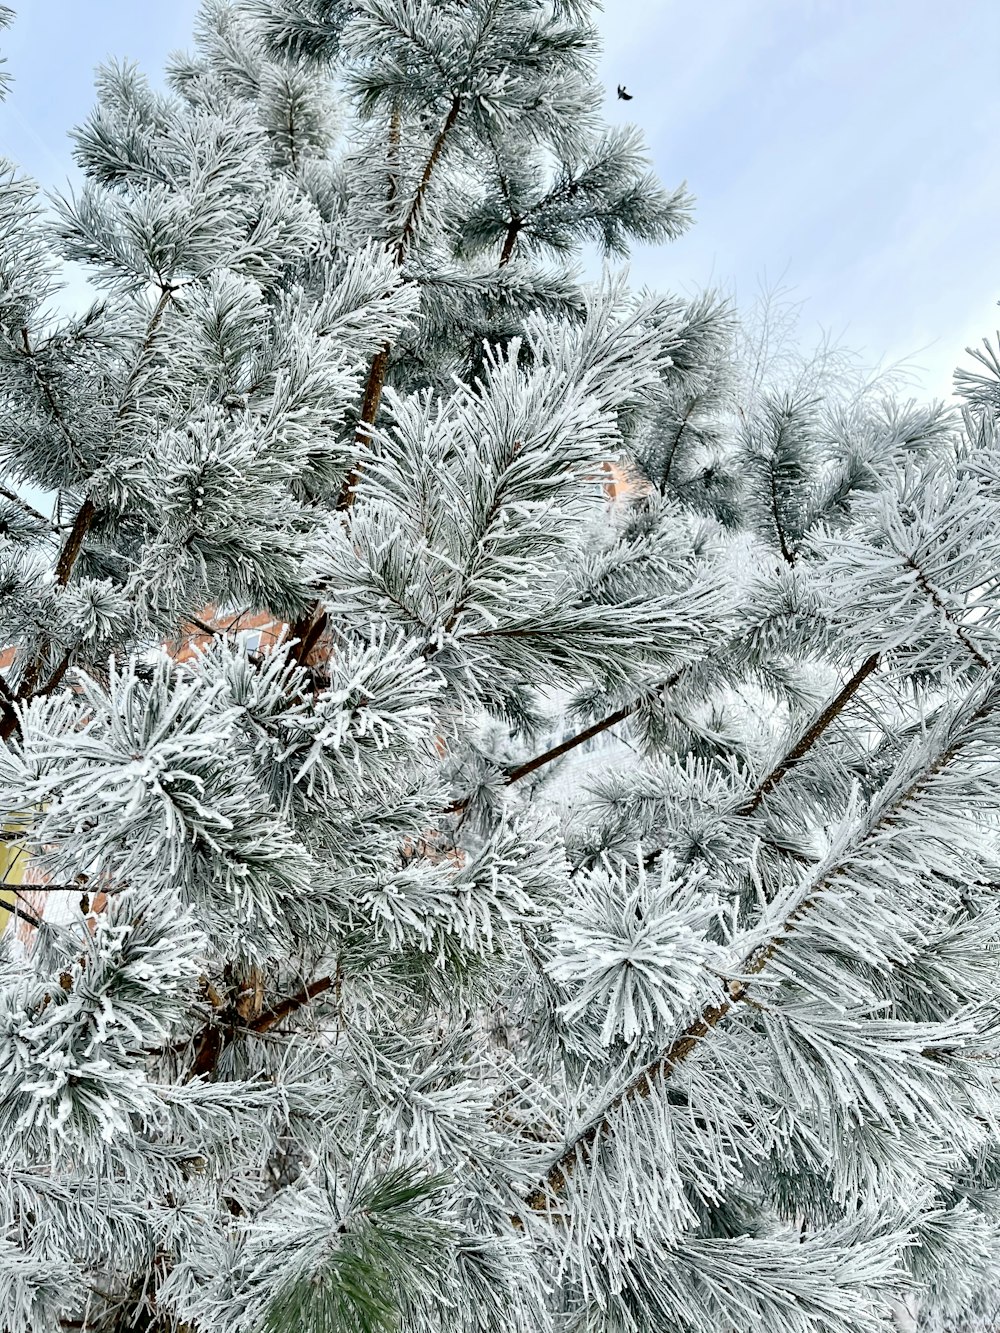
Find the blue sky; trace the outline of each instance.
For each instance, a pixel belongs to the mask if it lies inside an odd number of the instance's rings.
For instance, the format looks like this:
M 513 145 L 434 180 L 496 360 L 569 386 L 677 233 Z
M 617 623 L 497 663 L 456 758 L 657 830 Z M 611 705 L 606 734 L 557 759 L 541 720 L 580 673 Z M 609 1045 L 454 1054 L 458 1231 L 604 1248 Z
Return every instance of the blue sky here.
M 608 82 L 624 81 L 635 96 L 627 110 L 647 131 L 660 175 L 667 183 L 686 179 L 698 200 L 697 223 L 685 237 L 664 251 L 639 255 L 633 271 L 654 286 L 667 288 L 734 279 L 740 296 L 751 297 L 759 281 L 785 280 L 803 302 L 803 323 L 823 326 L 875 360 L 916 355 L 923 390 L 943 396 L 965 346 L 1000 327 L 1000 178 L 995 139 L 1000 116 L 1000 2 L 982 0 L 609 0 L 605 24 Z
M 665 290 L 695 290 L 707 284 L 734 284 L 740 298 L 750 299 L 760 283 L 784 282 L 803 303 L 803 327 L 822 327 L 874 360 L 914 357 L 926 393 L 945 394 L 964 347 L 1000 325 L 1000 176 L 993 139 L 1000 119 L 1000 2 L 992 0 L 608 0 L 603 23 L 611 117 L 635 119 L 647 132 L 658 171 L 668 185 L 686 179 L 698 202 L 695 228 L 673 246 L 638 253 L 632 267 L 637 280 Z M 198 0 L 14 0 L 18 21 L 0 40 L 16 85 L 0 113 L 0 149 L 48 187 L 62 186 L 72 170 L 65 130 L 90 109 L 93 67 L 108 54 L 132 58 L 157 75 L 169 51 L 188 44 Z M 619 80 L 635 94 L 627 107 L 612 96 Z

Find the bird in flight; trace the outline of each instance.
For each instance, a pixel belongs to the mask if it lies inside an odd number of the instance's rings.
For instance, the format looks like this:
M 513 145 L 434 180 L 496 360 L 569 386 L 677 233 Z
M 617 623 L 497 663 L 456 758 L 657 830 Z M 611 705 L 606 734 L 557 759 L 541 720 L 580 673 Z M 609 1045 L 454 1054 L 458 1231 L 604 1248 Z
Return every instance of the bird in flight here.
M 633 100 L 633 95 L 629 93 L 623 85 L 618 85 L 617 90 L 617 95 L 619 99 L 628 101 L 629 100 Z

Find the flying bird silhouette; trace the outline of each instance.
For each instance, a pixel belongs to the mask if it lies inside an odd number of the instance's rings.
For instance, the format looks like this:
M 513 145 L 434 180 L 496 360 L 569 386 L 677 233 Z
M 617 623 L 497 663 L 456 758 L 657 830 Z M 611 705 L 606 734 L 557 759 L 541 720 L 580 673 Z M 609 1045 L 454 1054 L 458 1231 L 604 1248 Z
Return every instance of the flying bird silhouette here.
M 633 100 L 633 95 L 629 93 L 623 85 L 618 85 L 617 90 L 617 95 L 619 99 L 628 101 L 629 100 Z

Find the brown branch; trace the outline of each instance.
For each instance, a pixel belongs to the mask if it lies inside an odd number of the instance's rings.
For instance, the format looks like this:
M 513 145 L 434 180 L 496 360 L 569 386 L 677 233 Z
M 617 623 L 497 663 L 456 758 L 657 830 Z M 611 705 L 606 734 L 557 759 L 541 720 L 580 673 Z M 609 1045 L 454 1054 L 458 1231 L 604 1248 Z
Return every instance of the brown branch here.
M 622 1091 L 605 1106 L 587 1129 L 570 1142 L 548 1170 L 543 1180 L 525 1199 L 525 1206 L 532 1211 L 545 1211 L 554 1199 L 563 1194 L 581 1152 L 586 1153 L 599 1139 L 611 1133 L 611 1118 L 622 1105 L 636 1098 L 651 1096 L 657 1082 L 669 1078 L 678 1067 L 694 1053 L 700 1043 L 742 1002 L 753 1003 L 744 980 L 761 974 L 777 953 L 784 939 L 819 902 L 823 894 L 843 873 L 844 861 L 823 874 L 789 914 L 771 939 L 747 957 L 740 970 L 741 979 L 727 982 L 727 998 L 707 1006 L 664 1052 L 632 1078 Z M 943 751 L 904 791 L 848 852 L 847 857 L 855 856 L 866 843 L 894 824 L 898 815 L 930 781 L 952 763 L 965 747 L 965 742 L 958 741 Z M 970 725 L 983 720 L 995 711 L 992 704 L 984 704 L 969 719 Z
M 14 917 L 32 926 L 33 928 L 38 929 L 43 926 L 42 920 L 34 914 L 13 903 L 4 903 L 0 900 L 0 913 L 5 911 Z
M 523 220 L 515 215 L 509 223 L 499 259 L 499 267 L 505 267 L 512 257 L 519 236 L 523 226 Z
M 386 196 L 388 205 L 394 201 L 398 193 L 398 159 L 401 141 L 401 131 L 402 119 L 399 101 L 394 102 L 390 117 L 387 162 L 387 189 Z
M 291 637 L 295 642 L 290 654 L 298 664 L 305 666 L 320 640 L 328 625 L 328 617 L 321 604 L 317 603 L 306 615 L 295 622 L 291 627 Z
M 57 688 L 64 678 L 72 659 L 72 650 L 67 650 L 49 677 L 40 687 L 37 683 L 42 666 L 41 656 L 37 656 L 25 674 L 14 702 L 20 702 L 48 695 Z M 7 739 L 15 730 L 19 730 L 19 721 L 11 704 L 4 700 L 3 705 L 4 718 L 0 726 L 0 738 Z
M 213 626 L 193 615 L 185 612 L 182 617 L 185 620 L 202 634 L 211 639 L 223 639 L 234 631 L 242 619 L 249 613 L 245 609 L 240 612 L 225 626 Z M 264 654 L 259 651 L 246 653 L 247 660 L 258 666 L 264 659 Z
M 294 995 L 287 998 L 263 1013 L 249 1025 L 249 1030 L 255 1033 L 259 1033 L 268 1031 L 287 1017 L 305 1006 L 318 996 L 333 987 L 336 981 L 335 975 L 318 979 L 309 983 Z
M 215 638 L 229 631 L 218 627 L 214 627 L 197 617 L 188 613 L 183 613 L 183 617 L 190 625 L 201 633 L 211 638 Z
M 13 491 L 4 486 L 0 486 L 0 495 L 17 505 L 25 514 L 42 523 L 48 528 L 52 528 L 52 522 L 39 511 L 25 501 Z
M 235 1022 L 240 1016 L 237 1009 L 227 1006 L 224 1011 L 229 1020 L 206 1024 L 193 1038 L 195 1058 L 186 1076 L 187 1081 L 210 1075 L 214 1071 L 225 1048 L 242 1035 L 259 1035 L 266 1033 L 335 985 L 336 976 L 318 978 L 307 984 L 297 993 L 284 999 L 249 1022 Z M 178 1053 L 190 1043 L 184 1042 L 172 1048 L 173 1053 Z M 213 1007 L 219 1010 L 219 1005 L 213 1003 Z
M 396 262 L 400 266 L 405 258 L 406 250 L 417 228 L 431 181 L 448 139 L 456 123 L 462 107 L 462 99 L 460 94 L 454 94 L 447 116 L 434 143 L 406 217 L 396 247 Z
M 878 663 L 879 658 L 877 654 L 868 659 L 793 747 L 759 785 L 750 801 L 738 813 L 753 814 L 762 801 L 817 742 L 828 727 L 843 709 Z M 626 719 L 634 713 L 640 704 L 636 701 L 619 709 L 556 746 L 538 755 L 506 773 L 504 780 L 506 785 L 512 785 Z M 447 813 L 460 813 L 467 805 L 468 801 L 460 801 L 449 807 Z M 665 690 L 676 684 L 680 676 L 680 671 L 658 689 Z
M 904 564 L 916 574 L 916 582 L 945 620 L 955 632 L 956 636 L 976 663 L 985 670 L 990 670 L 992 665 L 970 640 L 965 626 L 956 620 L 940 595 L 930 582 L 924 572 L 912 556 L 905 556 Z
M 782 557 L 789 566 L 795 566 L 795 554 L 788 548 L 781 518 L 777 490 L 777 483 L 773 463 L 771 459 L 768 470 L 771 498 L 771 505 L 773 514 L 775 529 Z
M 83 457 L 82 451 L 62 413 L 51 387 L 40 371 L 37 363 L 35 350 L 31 347 L 28 327 L 21 327 L 21 337 L 24 354 L 31 366 L 31 372 L 45 399 L 54 420 L 69 447 L 71 455 L 77 464 L 81 464 Z
M 395 265 L 401 267 L 420 220 L 433 176 L 461 110 L 462 100 L 460 94 L 455 94 L 446 118 L 435 140 L 409 208 L 394 250 Z M 365 386 L 356 439 L 360 443 L 367 442 L 379 409 L 389 363 L 390 346 L 387 342 L 374 357 Z M 352 507 L 361 464 L 355 462 L 345 479 L 336 507 L 342 511 Z M 400 141 L 400 121 L 398 111 L 394 111 L 390 127 L 389 152 L 390 169 Z M 395 197 L 396 189 L 395 177 L 390 173 L 389 202 Z
M 189 1078 L 210 1072 L 226 1044 L 241 1031 L 259 1034 L 268 1030 L 336 984 L 336 977 L 321 977 L 242 1028 L 207 1027 L 196 1040 L 197 1054 Z M 746 817 L 754 813 L 766 795 L 776 787 L 787 773 L 816 743 L 875 668 L 879 659 L 877 654 L 869 657 L 793 748 L 759 786 L 752 799 L 736 812 Z M 745 998 L 741 987 L 734 989 L 726 1002 L 708 1008 L 673 1044 L 666 1053 L 633 1080 L 606 1111 L 608 1115 L 632 1095 L 648 1095 L 652 1079 L 669 1074 L 676 1065 L 689 1056 L 701 1038 L 714 1028 L 737 1002 Z M 505 775 L 509 786 L 630 716 L 638 704 L 626 706 Z M 564 1186 L 564 1170 L 579 1146 L 590 1148 L 600 1131 L 599 1125 L 587 1131 L 553 1169 L 546 1184 L 550 1189 L 557 1176 Z M 759 967 L 751 959 L 744 970 L 745 975 L 753 975 L 767 964 L 777 946 L 776 938 L 770 951 L 760 955 Z M 545 1185 L 529 1196 L 528 1207 L 544 1207 L 549 1192 Z M 457 803 L 448 813 L 458 813 L 466 803 Z M 797 917 L 794 912 L 784 927 L 790 929 Z M 677 681 L 678 672 L 664 688 Z M 641 1091 L 640 1084 L 646 1084 L 646 1092 Z
M 226 1041 L 225 1036 L 226 1029 L 216 1025 L 208 1025 L 199 1032 L 195 1039 L 195 1058 L 183 1081 L 188 1082 L 200 1077 L 205 1077 L 212 1073 L 216 1067 Z
M 0 740 L 6 741 L 16 732 L 20 732 L 19 720 L 11 705 L 4 700 L 2 710 L 4 716 L 0 720 Z
M 295 142 L 296 129 L 294 111 L 294 99 L 290 98 L 287 103 L 286 128 L 288 136 L 289 158 L 293 171 L 297 170 L 298 162 L 298 154 Z
M 162 287 L 160 296 L 148 323 L 138 356 L 125 384 L 116 417 L 118 426 L 136 410 L 129 396 L 152 349 L 155 337 L 173 293 L 173 287 L 167 285 Z M 56 581 L 62 586 L 66 586 L 79 556 L 86 536 L 97 514 L 97 508 L 88 496 L 84 501 L 75 518 L 56 567 Z
M 506 785 L 512 785 L 566 754 L 631 716 L 636 710 L 639 703 L 635 702 L 621 708 L 559 744 L 506 773 L 504 781 Z
M 840 714 L 860 687 L 877 666 L 881 656 L 877 653 L 869 656 L 800 738 L 796 744 L 763 779 L 747 802 L 738 809 L 737 814 L 748 816 L 754 814 L 764 800 L 779 784 L 791 769 L 812 749 L 828 728 Z
M 528 776 L 625 720 L 635 712 L 640 702 L 636 701 L 599 720 L 562 742 L 505 773 L 504 784 L 510 786 Z M 459 814 L 468 807 L 469 802 L 467 798 L 455 802 L 445 810 L 445 814 Z M 661 689 L 665 689 L 676 683 L 680 673 L 676 673 Z
M 159 298 L 151 316 L 135 363 L 124 386 L 115 422 L 120 423 L 135 412 L 135 406 L 129 397 L 137 382 L 141 371 L 154 346 L 155 337 L 175 290 L 174 286 L 167 284 L 161 286 Z
M 39 696 L 46 696 L 55 690 L 63 680 L 68 669 L 72 656 L 70 652 L 66 652 L 47 680 L 41 685 L 35 693 Z
M 396 266 L 401 267 L 420 220 L 429 187 L 447 142 L 461 111 L 462 97 L 455 94 L 445 120 L 435 140 L 409 208 L 393 253 Z M 379 410 L 390 360 L 391 346 L 386 342 L 373 357 L 365 385 L 355 440 L 360 446 L 367 443 Z M 291 637 L 298 641 L 292 655 L 301 664 L 305 664 L 327 627 L 328 617 L 318 601 L 312 608 L 291 627 Z M 353 505 L 361 472 L 361 461 L 356 459 L 345 477 L 336 505 L 338 512 L 348 511 Z M 400 115 L 395 109 L 390 123 L 389 142 L 389 176 L 388 199 L 390 203 L 396 197 L 397 184 L 391 168 L 400 143 Z
M 663 485 L 658 488 L 662 495 L 669 481 L 676 452 L 690 419 L 699 403 L 698 395 L 696 393 L 690 400 L 683 414 L 669 450 L 663 474 Z
M 391 346 L 386 342 L 373 359 L 365 386 L 355 443 L 359 445 L 365 445 L 370 437 L 370 428 L 374 423 L 379 410 L 389 364 Z M 357 484 L 360 477 L 361 463 L 356 459 L 344 480 L 337 502 L 337 511 L 344 511 L 350 509 L 354 501 Z
M 390 346 L 387 342 L 374 357 L 365 386 L 355 442 L 365 443 L 368 434 L 363 428 L 373 424 L 377 415 L 385 380 L 390 352 Z M 387 204 L 391 205 L 398 194 L 398 159 L 401 141 L 401 112 L 398 102 L 393 107 L 390 120 L 387 161 Z M 337 505 L 338 510 L 348 509 L 353 502 L 354 490 L 359 474 L 359 467 L 356 463 L 349 472 L 342 486 Z
M 671 1045 L 660 1057 L 642 1070 L 626 1086 L 602 1111 L 599 1119 L 573 1141 L 549 1169 L 542 1184 L 525 1198 L 525 1206 L 532 1211 L 544 1211 L 553 1197 L 563 1194 L 573 1170 L 579 1152 L 589 1150 L 599 1138 L 610 1132 L 610 1117 L 623 1105 L 637 1096 L 646 1097 L 651 1094 L 656 1080 L 668 1077 L 676 1067 L 692 1054 L 700 1041 L 722 1021 L 736 1003 L 743 999 L 742 987 L 736 985 L 730 992 L 731 998 L 706 1008 L 702 1013 Z
M 58 585 L 65 587 L 68 583 L 86 537 L 97 513 L 96 506 L 88 496 L 77 512 L 69 534 L 61 552 L 56 566 L 55 575 Z
M 59 882 L 44 882 L 40 883 L 32 883 L 26 887 L 30 890 L 31 894 L 58 892 L 74 893 L 80 895 L 85 885 L 81 882 L 69 883 Z M 23 831 L 19 833 L 5 835 L 7 841 L 22 839 L 25 835 Z M 107 896 L 108 890 L 104 887 L 100 887 L 97 892 Z M 0 889 L 10 886 L 4 886 L 0 881 Z
M 136 410 L 130 396 L 154 344 L 155 336 L 174 291 L 172 286 L 164 285 L 148 323 L 138 355 L 124 386 L 115 419 L 118 427 Z M 58 558 L 54 571 L 56 583 L 63 588 L 67 586 L 80 555 L 86 538 L 99 512 L 90 497 L 86 497 L 77 512 Z M 17 696 L 19 701 L 37 695 L 36 687 L 42 667 L 40 654 L 26 671 Z M 39 379 L 50 405 L 53 416 L 71 447 L 78 447 L 62 417 L 58 406 L 44 382 Z M 72 659 L 68 654 L 39 692 L 44 694 L 58 688 Z M 8 706 L 0 723 L 0 739 L 6 740 L 19 728 L 16 716 Z M 25 355 L 34 360 L 26 327 L 21 331 Z
M 0 708 L 2 715 L 0 719 L 0 740 L 6 741 L 16 733 L 21 734 L 19 718 L 12 705 L 5 701 L 1 701 Z
M 816 743 L 878 663 L 879 655 L 872 655 L 863 665 L 793 747 L 759 785 L 751 799 L 737 813 L 752 815 L 763 800 Z M 618 710 L 557 745 L 505 773 L 505 785 L 512 785 L 628 718 L 640 706 L 637 701 Z M 448 807 L 447 814 L 461 813 L 468 805 L 468 800 L 461 800 Z M 680 671 L 658 689 L 665 690 L 676 684 L 680 676 Z
M 736 817 L 752 817 L 764 800 L 817 743 L 877 665 L 880 659 L 877 653 L 868 658 L 843 687 L 792 748 L 766 776 L 748 799 L 733 812 Z M 810 863 L 799 852 L 772 844 L 784 855 L 805 864 Z M 648 870 L 652 869 L 661 851 L 657 850 L 644 856 L 643 865 Z

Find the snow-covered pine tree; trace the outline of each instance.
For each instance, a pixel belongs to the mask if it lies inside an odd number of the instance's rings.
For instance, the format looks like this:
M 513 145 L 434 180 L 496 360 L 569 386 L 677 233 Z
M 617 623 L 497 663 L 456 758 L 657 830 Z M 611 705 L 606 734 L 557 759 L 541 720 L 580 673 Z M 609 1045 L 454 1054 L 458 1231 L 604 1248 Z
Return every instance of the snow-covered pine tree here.
M 277 0 L 205 7 L 194 57 L 176 60 L 163 96 L 127 66 L 102 72 L 98 110 L 75 139 L 85 184 L 50 223 L 13 169 L 0 194 L 3 628 L 15 652 L 1 690 L 0 801 L 7 838 L 74 907 L 2 957 L 0 1318 L 6 1330 L 371 1333 L 863 1331 L 974 1314 L 997 1271 L 996 949 L 996 440 L 992 421 L 824 392 L 809 376 L 768 384 L 733 360 L 720 304 L 630 296 L 621 278 L 587 286 L 567 267 L 584 244 L 670 237 L 687 219 L 687 202 L 650 181 L 635 137 L 600 124 L 589 0 Z M 61 262 L 84 262 L 105 295 L 71 321 L 49 313 Z M 183 665 L 162 647 L 201 625 L 205 606 L 232 612 L 233 629 Z M 238 628 L 244 610 L 290 625 L 286 647 L 252 651 Z M 632 501 L 608 507 L 603 484 L 609 464 L 632 473 Z

